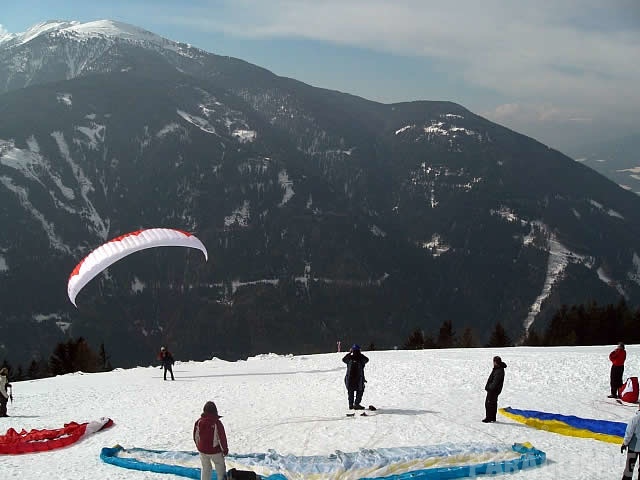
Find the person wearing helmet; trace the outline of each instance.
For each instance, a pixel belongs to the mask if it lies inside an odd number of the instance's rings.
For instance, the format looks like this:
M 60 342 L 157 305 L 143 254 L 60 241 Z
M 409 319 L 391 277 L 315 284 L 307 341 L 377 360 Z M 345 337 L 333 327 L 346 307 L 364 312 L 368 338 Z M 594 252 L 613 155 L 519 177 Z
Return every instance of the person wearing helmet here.
M 173 372 L 172 367 L 174 363 L 174 359 L 172 355 L 165 346 L 162 346 L 160 350 L 159 356 L 162 366 L 164 370 L 164 380 L 167 381 L 167 372 L 169 372 L 171 376 L 171 381 L 175 380 Z
M 349 409 L 360 410 L 364 409 L 361 403 L 366 381 L 364 373 L 364 369 L 369 360 L 366 356 L 362 354 L 359 345 L 354 344 L 346 355 L 342 359 L 347 366 L 347 370 L 345 376 L 345 384 L 348 394 Z

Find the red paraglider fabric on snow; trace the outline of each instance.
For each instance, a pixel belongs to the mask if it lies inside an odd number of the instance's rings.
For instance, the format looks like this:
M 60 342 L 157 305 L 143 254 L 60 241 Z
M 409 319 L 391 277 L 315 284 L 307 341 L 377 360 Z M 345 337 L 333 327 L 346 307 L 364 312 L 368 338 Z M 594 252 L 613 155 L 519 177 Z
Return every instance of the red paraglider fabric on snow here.
M 639 396 L 639 388 L 638 377 L 631 377 L 618 389 L 618 396 L 622 401 L 630 403 L 637 403 Z
M 81 423 L 72 422 L 65 424 L 63 428 L 53 429 L 33 429 L 27 432 L 23 428 L 19 433 L 13 428 L 8 429 L 5 435 L 0 435 L 0 453 L 5 455 L 33 453 L 61 448 L 68 446 L 76 442 L 85 436 L 109 427 L 113 425 L 113 421 L 108 418 L 101 418 L 100 420 L 91 422 Z

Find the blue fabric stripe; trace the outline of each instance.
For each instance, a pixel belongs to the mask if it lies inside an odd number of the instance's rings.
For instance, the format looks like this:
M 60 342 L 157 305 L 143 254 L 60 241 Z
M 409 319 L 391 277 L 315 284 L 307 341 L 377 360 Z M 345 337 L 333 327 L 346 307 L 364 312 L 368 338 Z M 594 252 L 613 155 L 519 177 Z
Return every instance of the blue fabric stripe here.
M 526 418 L 534 418 L 542 420 L 555 420 L 563 422 L 572 427 L 579 429 L 583 429 L 602 434 L 613 435 L 624 437 L 626 427 L 626 423 L 611 421 L 583 418 L 574 416 L 557 414 L 531 410 L 521 410 L 508 407 L 504 410 L 513 414 L 520 415 Z

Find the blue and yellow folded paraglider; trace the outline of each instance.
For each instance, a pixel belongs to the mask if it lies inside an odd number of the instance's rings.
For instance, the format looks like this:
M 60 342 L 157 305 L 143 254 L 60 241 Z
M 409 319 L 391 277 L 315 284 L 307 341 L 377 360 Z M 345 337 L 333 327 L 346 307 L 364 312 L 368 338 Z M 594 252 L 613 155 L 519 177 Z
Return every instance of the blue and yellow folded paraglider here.
M 373 480 L 420 480 L 453 479 L 512 473 L 545 464 L 546 454 L 527 443 L 517 443 L 512 446 L 474 443 L 470 444 L 446 444 L 429 446 L 365 449 L 355 452 L 336 452 L 326 455 L 307 456 L 283 455 L 271 450 L 266 453 L 230 454 L 224 459 L 228 467 L 253 471 L 265 480 Z M 140 448 L 123 449 L 120 445 L 112 448 L 103 448 L 99 457 L 106 463 L 123 468 L 169 474 L 200 480 L 198 452 L 152 450 Z
M 521 410 L 508 407 L 498 410 L 501 414 L 515 421 L 525 424 L 534 428 L 568 436 L 585 438 L 589 438 L 609 443 L 620 444 L 625 433 L 626 423 L 603 420 L 591 419 L 545 412 L 530 410 Z

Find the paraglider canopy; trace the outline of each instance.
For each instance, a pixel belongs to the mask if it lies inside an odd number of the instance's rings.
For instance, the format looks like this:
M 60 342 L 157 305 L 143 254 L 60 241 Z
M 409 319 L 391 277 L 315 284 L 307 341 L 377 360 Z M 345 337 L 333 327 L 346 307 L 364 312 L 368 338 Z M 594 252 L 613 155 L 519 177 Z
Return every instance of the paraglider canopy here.
M 159 228 L 153 228 L 131 232 L 115 238 L 98 247 L 77 264 L 71 273 L 68 282 L 68 295 L 72 305 L 77 306 L 75 300 L 78 293 L 86 284 L 102 271 L 119 260 L 135 252 L 149 248 L 165 246 L 178 246 L 198 249 L 203 252 L 206 261 L 208 257 L 206 248 L 198 238 L 187 232 L 175 229 Z

